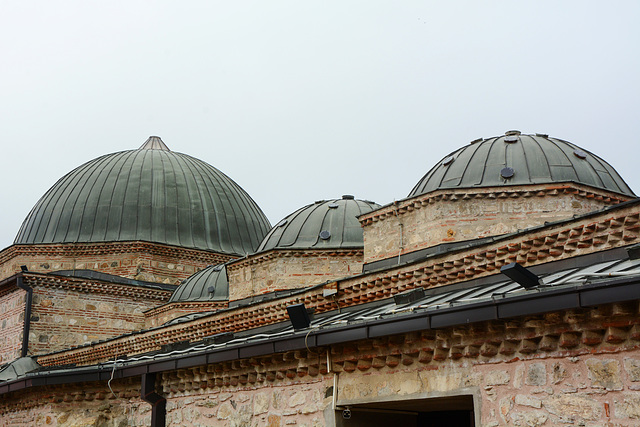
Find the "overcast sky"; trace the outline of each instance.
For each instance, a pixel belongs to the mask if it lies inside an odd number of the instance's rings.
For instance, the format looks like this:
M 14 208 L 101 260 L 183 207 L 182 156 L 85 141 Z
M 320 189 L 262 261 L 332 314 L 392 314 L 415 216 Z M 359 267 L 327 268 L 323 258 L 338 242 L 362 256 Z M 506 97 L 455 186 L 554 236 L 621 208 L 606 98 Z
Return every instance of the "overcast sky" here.
M 405 197 L 419 179 L 444 156 L 476 138 L 500 135 L 509 129 L 546 133 L 575 143 L 611 162 L 635 192 L 640 192 L 639 141 L 640 119 L 640 1 L 506 1 L 502 2 L 412 1 L 258 1 L 106 2 L 84 1 L 0 2 L 0 125 L 2 176 L 0 187 L 0 249 L 10 245 L 27 213 L 51 185 L 72 169 L 103 154 L 137 148 L 151 135 L 160 135 L 171 150 L 186 153 L 212 164 L 240 184 L 257 202 L 273 224 L 304 204 L 348 194 L 385 204 Z

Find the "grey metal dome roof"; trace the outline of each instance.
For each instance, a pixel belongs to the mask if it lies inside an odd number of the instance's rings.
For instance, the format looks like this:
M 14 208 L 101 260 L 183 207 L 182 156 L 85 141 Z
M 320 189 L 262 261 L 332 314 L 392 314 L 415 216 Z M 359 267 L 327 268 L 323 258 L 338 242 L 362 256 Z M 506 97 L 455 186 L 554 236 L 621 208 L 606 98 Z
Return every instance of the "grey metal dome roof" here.
M 214 301 L 227 300 L 229 296 L 229 283 L 226 268 L 224 264 L 219 264 L 214 266 L 210 266 L 194 274 L 183 281 L 174 292 L 168 302 L 205 301 Z
M 258 248 L 258 252 L 276 248 L 297 249 L 330 249 L 363 247 L 363 231 L 357 217 L 380 207 L 381 206 L 371 201 L 356 200 L 351 196 L 343 196 L 342 199 L 320 201 L 303 207 L 286 217 L 271 229 Z
M 408 196 L 412 197 L 442 189 L 507 186 L 567 182 L 574 182 L 634 197 L 633 192 L 612 166 L 599 157 L 569 142 L 543 134 L 525 135 L 517 131 L 508 131 L 503 136 L 475 140 L 470 144 L 455 151 L 436 164 L 417 184 Z
M 187 155 L 170 151 L 158 137 L 150 137 L 140 149 L 108 154 L 88 162 L 65 175 L 38 201 L 21 226 L 14 243 L 23 244 L 78 242 L 147 241 L 232 254 L 244 254 L 253 252 L 270 228 L 270 224 L 261 210 L 246 192 L 227 176 L 207 163 Z

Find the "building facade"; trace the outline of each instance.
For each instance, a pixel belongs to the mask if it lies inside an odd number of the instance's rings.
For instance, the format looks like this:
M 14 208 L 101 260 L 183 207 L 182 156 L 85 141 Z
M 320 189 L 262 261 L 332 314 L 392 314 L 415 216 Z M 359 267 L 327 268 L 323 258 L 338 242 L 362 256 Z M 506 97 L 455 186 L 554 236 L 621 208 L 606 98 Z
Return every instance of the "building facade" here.
M 385 426 L 393 423 L 410 426 L 605 425 L 636 426 L 640 421 L 640 200 L 605 160 L 569 142 L 541 134 L 527 135 L 510 130 L 501 136 L 473 141 L 436 163 L 404 199 L 383 206 L 348 195 L 303 206 L 271 227 L 254 201 L 225 174 L 199 160 L 171 151 L 158 137 L 151 137 L 140 149 L 103 156 L 68 173 L 38 202 L 21 227 L 14 244 L 0 253 L 0 305 L 2 309 L 2 367 L 0 371 L 1 425 L 130 425 Z

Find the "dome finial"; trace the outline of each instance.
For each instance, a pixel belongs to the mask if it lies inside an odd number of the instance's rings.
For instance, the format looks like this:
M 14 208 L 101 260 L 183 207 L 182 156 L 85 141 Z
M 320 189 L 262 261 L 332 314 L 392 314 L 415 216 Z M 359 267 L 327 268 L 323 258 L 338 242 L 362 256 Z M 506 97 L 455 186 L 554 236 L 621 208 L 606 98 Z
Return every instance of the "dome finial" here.
M 159 136 L 150 136 L 140 148 L 139 147 L 140 150 L 145 149 L 156 149 L 160 150 L 171 151 Z

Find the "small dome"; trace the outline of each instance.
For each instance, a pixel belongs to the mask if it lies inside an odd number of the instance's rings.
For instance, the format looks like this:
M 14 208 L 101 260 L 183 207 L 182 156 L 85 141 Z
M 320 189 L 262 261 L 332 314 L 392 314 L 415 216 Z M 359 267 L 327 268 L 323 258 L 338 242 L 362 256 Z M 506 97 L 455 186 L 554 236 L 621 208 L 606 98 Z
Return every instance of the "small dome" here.
M 413 189 L 408 198 L 442 189 L 489 187 L 568 182 L 573 182 L 633 197 L 636 196 L 612 166 L 597 156 L 569 142 L 542 134 L 524 135 L 517 131 L 508 131 L 504 136 L 476 140 L 445 157 L 424 176 Z
M 150 137 L 140 149 L 108 154 L 88 162 L 65 175 L 40 199 L 22 224 L 14 243 L 23 244 L 129 241 L 147 241 L 232 254 L 252 253 L 270 228 L 269 222 L 258 206 L 245 191 L 227 176 L 207 163 L 187 155 L 170 151 L 159 137 Z
M 306 206 L 289 215 L 271 229 L 258 248 L 258 252 L 276 248 L 293 249 L 310 249 L 347 248 L 364 247 L 363 231 L 357 217 L 380 207 L 381 206 L 371 201 L 356 200 L 351 196 L 347 195 L 340 199 L 321 201 Z
M 229 283 L 226 268 L 224 264 L 219 264 L 214 266 L 210 266 L 194 274 L 183 281 L 174 292 L 168 302 L 206 301 L 223 301 L 228 300 L 229 294 Z

